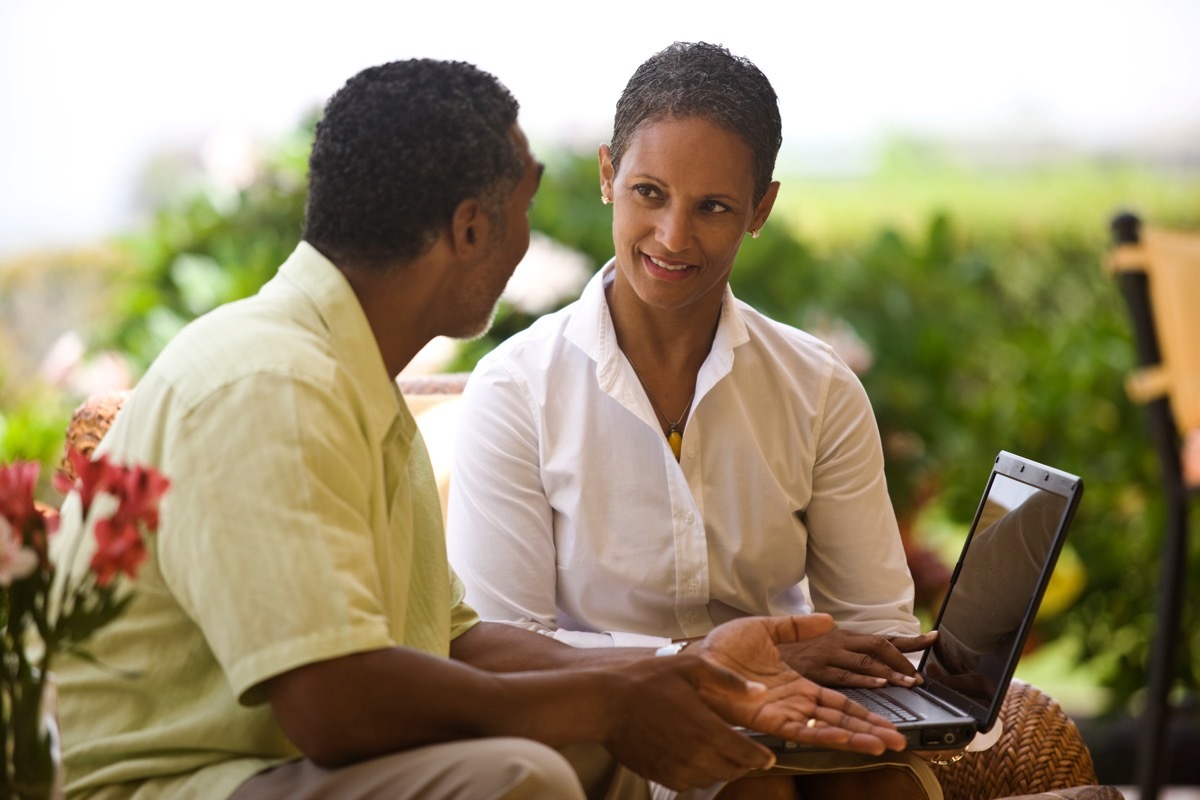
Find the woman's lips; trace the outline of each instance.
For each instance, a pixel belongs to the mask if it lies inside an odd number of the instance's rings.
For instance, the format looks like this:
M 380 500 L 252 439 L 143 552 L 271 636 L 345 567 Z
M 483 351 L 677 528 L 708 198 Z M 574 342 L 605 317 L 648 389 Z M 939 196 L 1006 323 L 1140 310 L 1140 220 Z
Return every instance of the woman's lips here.
M 677 280 L 686 277 L 695 265 L 658 259 L 642 253 L 643 261 L 648 271 L 657 277 L 670 280 Z

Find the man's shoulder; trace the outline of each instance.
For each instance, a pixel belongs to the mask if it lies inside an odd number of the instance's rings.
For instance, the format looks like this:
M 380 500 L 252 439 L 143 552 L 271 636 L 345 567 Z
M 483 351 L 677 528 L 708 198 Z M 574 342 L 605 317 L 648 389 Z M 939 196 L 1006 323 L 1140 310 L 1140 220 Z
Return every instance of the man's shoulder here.
M 325 380 L 337 367 L 337 358 L 329 338 L 318 326 L 255 296 L 225 305 L 191 322 L 172 339 L 152 365 L 149 371 L 182 391 L 201 392 L 254 375 L 287 373 Z

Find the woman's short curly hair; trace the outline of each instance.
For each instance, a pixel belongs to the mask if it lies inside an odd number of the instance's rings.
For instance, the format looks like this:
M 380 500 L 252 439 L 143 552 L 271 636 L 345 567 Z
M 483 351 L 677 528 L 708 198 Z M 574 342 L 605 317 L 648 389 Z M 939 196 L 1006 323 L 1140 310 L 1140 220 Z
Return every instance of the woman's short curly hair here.
M 309 164 L 308 189 L 303 238 L 340 265 L 377 270 L 409 262 L 428 249 L 461 201 L 478 197 L 489 216 L 499 219 L 502 205 L 521 178 L 524 163 L 511 134 L 520 107 L 510 92 L 493 76 L 465 62 L 416 59 L 388 63 L 363 70 L 344 84 L 329 100 L 318 123 Z
M 750 148 L 754 156 L 755 201 L 760 200 L 769 187 L 782 140 L 782 126 L 776 93 L 765 75 L 748 59 L 732 55 L 726 48 L 716 44 L 675 42 L 640 65 L 629 80 L 617 103 L 610 152 L 614 170 L 618 169 L 621 158 L 640 127 L 650 122 L 691 117 L 706 119 L 740 137 Z

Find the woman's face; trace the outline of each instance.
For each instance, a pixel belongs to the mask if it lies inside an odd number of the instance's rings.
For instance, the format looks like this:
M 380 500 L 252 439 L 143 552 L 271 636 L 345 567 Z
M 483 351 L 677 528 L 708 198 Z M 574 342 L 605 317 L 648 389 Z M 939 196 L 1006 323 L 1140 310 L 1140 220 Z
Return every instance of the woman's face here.
M 599 149 L 601 190 L 613 200 L 613 234 L 619 281 L 627 282 L 644 304 L 663 309 L 687 309 L 697 303 L 719 307 L 738 249 L 747 231 L 758 229 L 766 221 L 779 186 L 773 182 L 759 204 L 754 203 L 753 154 L 740 137 L 702 118 L 692 117 L 646 123 L 632 138 L 615 175 L 606 144 Z

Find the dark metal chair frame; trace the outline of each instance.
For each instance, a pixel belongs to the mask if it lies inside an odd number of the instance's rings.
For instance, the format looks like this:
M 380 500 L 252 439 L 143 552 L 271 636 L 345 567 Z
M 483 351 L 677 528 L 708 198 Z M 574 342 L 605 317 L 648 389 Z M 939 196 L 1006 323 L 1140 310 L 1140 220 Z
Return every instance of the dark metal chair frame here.
M 1166 514 L 1166 526 L 1162 546 L 1157 621 L 1148 668 L 1147 700 L 1141 723 L 1138 756 L 1139 800 L 1157 800 L 1168 766 L 1167 730 L 1171 712 L 1169 693 L 1172 681 L 1177 673 L 1185 586 L 1189 531 L 1189 501 L 1195 492 L 1188 489 L 1184 481 L 1180 457 L 1181 435 L 1166 395 L 1145 402 L 1150 435 L 1160 464 Z M 1143 270 L 1123 268 L 1116 271 L 1115 277 L 1126 302 L 1132 324 L 1138 366 L 1142 368 L 1160 365 L 1162 360 L 1147 272 Z M 1123 212 L 1113 216 L 1111 227 L 1114 248 L 1140 245 L 1142 222 L 1135 214 Z

